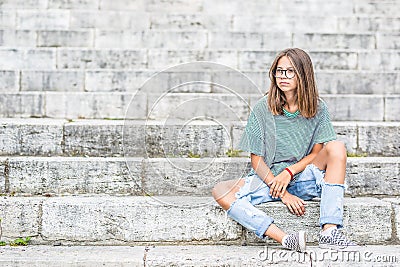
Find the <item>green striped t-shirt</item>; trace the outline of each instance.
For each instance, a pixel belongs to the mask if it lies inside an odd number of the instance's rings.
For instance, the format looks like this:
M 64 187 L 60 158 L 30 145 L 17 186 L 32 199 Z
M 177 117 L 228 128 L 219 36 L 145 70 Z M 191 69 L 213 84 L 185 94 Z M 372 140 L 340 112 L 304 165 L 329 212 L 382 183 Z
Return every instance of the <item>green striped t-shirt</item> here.
M 264 160 L 275 176 L 281 172 L 287 167 L 296 163 L 309 154 L 315 144 L 328 142 L 336 139 L 336 135 L 332 125 L 327 107 L 324 101 L 323 102 L 320 98 L 317 113 L 313 118 L 306 118 L 300 115 L 293 118 L 288 117 L 285 115 L 272 115 L 266 102 L 266 96 L 265 96 L 257 102 L 252 111 L 239 145 L 240 149 L 264 157 Z M 248 175 L 252 175 L 256 172 L 252 169 Z M 270 149 L 260 149 L 259 146 L 263 146 Z M 299 173 L 294 177 L 298 177 Z M 269 125 L 266 128 L 265 124 Z

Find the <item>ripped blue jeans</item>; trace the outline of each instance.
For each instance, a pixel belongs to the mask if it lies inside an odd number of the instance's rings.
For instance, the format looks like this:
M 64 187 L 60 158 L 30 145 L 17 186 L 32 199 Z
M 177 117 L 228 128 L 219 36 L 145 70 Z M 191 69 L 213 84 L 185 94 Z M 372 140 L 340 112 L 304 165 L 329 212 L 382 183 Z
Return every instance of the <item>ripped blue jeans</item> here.
M 310 200 L 317 197 L 321 198 L 320 207 L 320 218 L 319 222 L 321 227 L 325 224 L 336 224 L 339 228 L 343 227 L 343 202 L 345 186 L 340 184 L 332 184 L 324 182 L 325 171 L 320 170 L 314 164 L 309 164 L 294 183 L 289 184 L 287 191 L 292 194 L 304 200 Z M 245 183 L 236 194 L 236 200 L 227 211 L 227 215 L 246 228 L 252 231 L 260 238 L 264 238 L 264 234 L 270 225 L 274 222 L 273 218 L 269 216 L 264 212 L 256 208 L 254 205 L 274 201 L 279 201 L 280 199 L 273 199 L 269 194 L 269 187 L 256 175 L 245 177 Z

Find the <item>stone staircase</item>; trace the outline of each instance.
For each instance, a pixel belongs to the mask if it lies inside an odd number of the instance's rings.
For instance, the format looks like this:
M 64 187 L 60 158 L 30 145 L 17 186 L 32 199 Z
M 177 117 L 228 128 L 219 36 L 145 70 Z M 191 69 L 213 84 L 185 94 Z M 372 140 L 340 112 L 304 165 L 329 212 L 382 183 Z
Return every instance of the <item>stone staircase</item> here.
M 191 265 L 214 266 L 294 265 L 284 260 L 260 261 L 259 252 L 265 245 L 280 252 L 271 241 L 261 241 L 227 217 L 212 199 L 210 192 L 216 182 L 245 175 L 249 168 L 249 156 L 235 150 L 251 107 L 265 92 L 269 85 L 266 73 L 277 51 L 287 47 L 301 47 L 309 52 L 314 63 L 320 96 L 327 102 L 339 139 L 345 143 L 349 153 L 345 207 L 346 232 L 355 240 L 366 245 L 365 251 L 374 254 L 374 266 L 396 266 L 400 261 L 398 256 L 385 262 L 377 261 L 377 257 L 398 255 L 400 251 L 400 104 L 400 3 L 396 1 L 361 0 L 339 1 L 302 0 L 290 2 L 272 1 L 148 0 L 41 0 L 19 1 L 0 0 L 0 200 L 1 239 L 8 242 L 18 237 L 32 236 L 30 247 L 22 248 L 0 247 L 0 266 L 150 266 Z M 307 215 L 301 218 L 290 215 L 282 203 L 262 204 L 260 208 L 274 214 L 277 224 L 288 230 L 307 229 L 310 244 L 317 244 L 319 202 L 308 202 Z M 357 262 L 326 260 L 315 262 L 317 266 L 372 266 L 367 258 Z M 313 247 L 316 257 L 326 252 Z M 309 262 L 297 262 L 297 266 L 309 266 Z

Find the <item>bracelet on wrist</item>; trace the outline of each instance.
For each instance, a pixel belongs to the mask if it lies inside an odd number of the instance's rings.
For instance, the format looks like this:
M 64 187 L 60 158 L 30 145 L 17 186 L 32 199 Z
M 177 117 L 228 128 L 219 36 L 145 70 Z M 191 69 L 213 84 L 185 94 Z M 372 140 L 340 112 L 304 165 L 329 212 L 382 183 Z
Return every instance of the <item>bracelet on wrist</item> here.
M 293 174 L 289 168 L 285 168 L 285 170 L 289 173 L 291 177 L 291 182 L 294 178 L 294 175 Z

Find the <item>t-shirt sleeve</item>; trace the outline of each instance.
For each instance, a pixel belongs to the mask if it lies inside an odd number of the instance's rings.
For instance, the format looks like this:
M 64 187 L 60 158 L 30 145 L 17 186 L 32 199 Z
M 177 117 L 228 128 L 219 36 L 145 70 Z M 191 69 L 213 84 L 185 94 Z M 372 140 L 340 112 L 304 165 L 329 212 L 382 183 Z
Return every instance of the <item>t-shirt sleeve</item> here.
M 256 105 L 253 110 L 252 110 L 248 119 L 247 124 L 241 137 L 238 147 L 241 150 L 249 152 L 260 156 L 264 156 L 266 148 L 264 142 L 262 123 L 260 105 Z
M 336 140 L 336 134 L 331 121 L 329 112 L 327 107 L 324 101 L 320 100 L 319 122 L 318 123 L 314 139 L 314 144 L 321 143 L 325 143 L 334 140 Z

